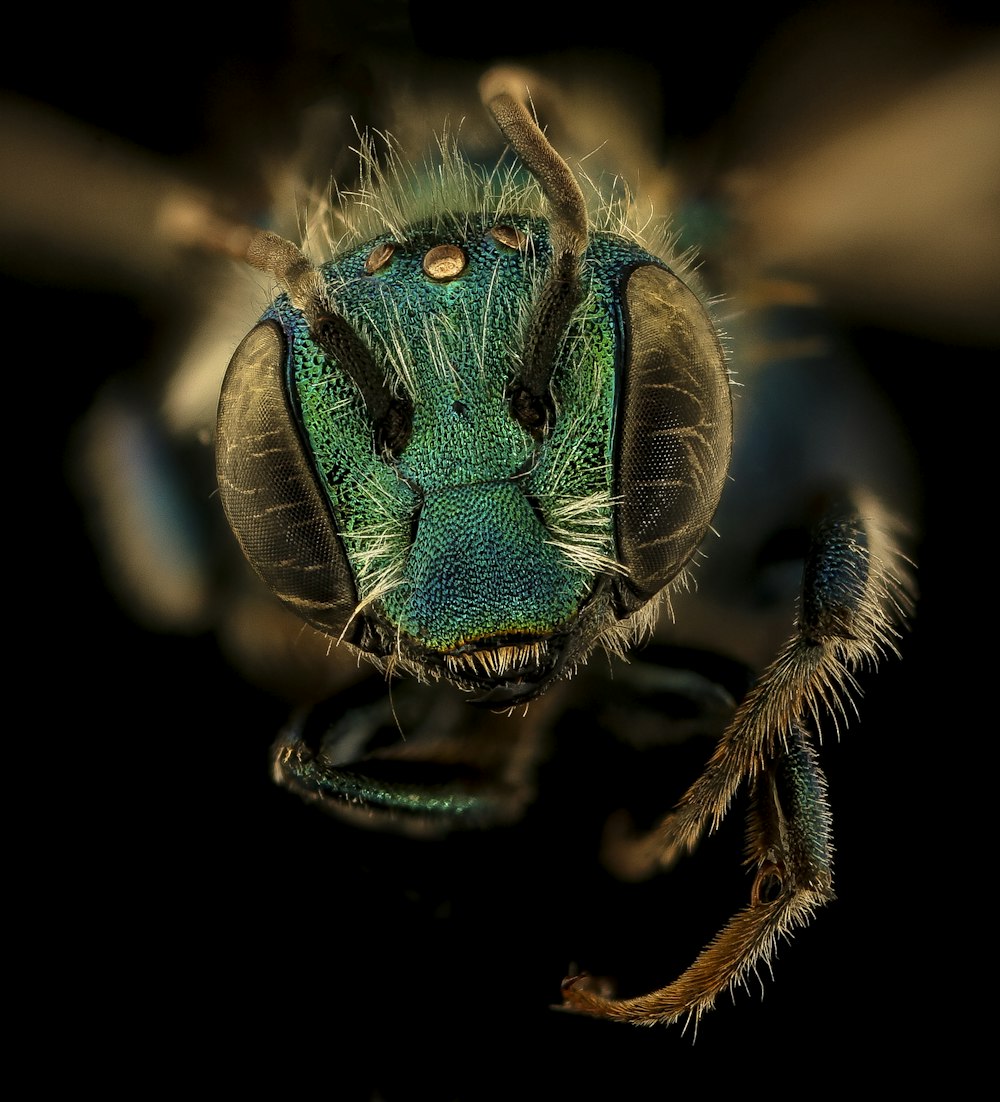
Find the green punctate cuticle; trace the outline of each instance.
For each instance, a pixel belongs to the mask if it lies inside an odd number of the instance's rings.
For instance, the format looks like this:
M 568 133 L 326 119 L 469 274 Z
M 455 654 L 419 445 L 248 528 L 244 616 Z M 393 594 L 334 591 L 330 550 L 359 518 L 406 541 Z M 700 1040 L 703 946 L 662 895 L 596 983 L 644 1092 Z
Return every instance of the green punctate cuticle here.
M 510 220 L 531 247 L 512 249 L 491 233 L 496 221 L 468 216 L 465 236 L 443 240 L 440 230 L 415 228 L 404 242 L 393 242 L 390 259 L 365 267 L 380 241 L 369 241 L 323 266 L 334 308 L 353 326 L 385 369 L 388 388 L 412 401 L 412 432 L 395 461 L 376 454 L 364 401 L 353 381 L 316 346 L 303 319 L 281 298 L 265 316 L 279 318 L 289 339 L 289 382 L 318 472 L 364 601 L 374 595 L 391 624 L 424 646 L 443 651 L 498 634 L 548 634 L 571 620 L 594 583 L 594 572 L 566 553 L 583 535 L 603 556 L 614 557 L 611 509 L 616 353 L 621 344 L 618 317 L 621 271 L 652 258 L 641 249 L 611 235 L 594 235 L 582 266 L 584 297 L 563 342 L 552 379 L 557 414 L 549 436 L 537 442 L 511 415 L 507 392 L 519 369 L 519 353 L 550 255 L 546 223 L 535 219 Z M 446 278 L 430 278 L 424 258 L 438 248 L 427 267 Z

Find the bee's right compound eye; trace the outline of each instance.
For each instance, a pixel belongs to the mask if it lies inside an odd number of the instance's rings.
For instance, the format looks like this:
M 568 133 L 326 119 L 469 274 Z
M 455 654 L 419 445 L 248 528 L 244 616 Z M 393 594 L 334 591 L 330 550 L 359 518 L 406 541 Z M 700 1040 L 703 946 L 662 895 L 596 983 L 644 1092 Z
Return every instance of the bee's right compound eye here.
M 355 613 L 357 596 L 352 572 L 300 436 L 285 384 L 288 351 L 285 336 L 276 322 L 266 321 L 253 328 L 234 353 L 223 384 L 218 412 L 216 458 L 220 494 L 226 515 L 247 559 L 261 578 L 287 606 L 324 633 L 341 638 Z M 349 631 L 344 640 L 359 644 Z
M 705 536 L 720 499 L 729 468 L 732 445 L 732 404 L 724 354 L 714 325 L 696 295 L 669 268 L 643 264 L 628 275 L 624 297 L 625 346 L 616 440 L 615 521 L 619 561 L 628 573 L 618 584 L 618 602 L 625 615 L 643 606 L 680 572 Z

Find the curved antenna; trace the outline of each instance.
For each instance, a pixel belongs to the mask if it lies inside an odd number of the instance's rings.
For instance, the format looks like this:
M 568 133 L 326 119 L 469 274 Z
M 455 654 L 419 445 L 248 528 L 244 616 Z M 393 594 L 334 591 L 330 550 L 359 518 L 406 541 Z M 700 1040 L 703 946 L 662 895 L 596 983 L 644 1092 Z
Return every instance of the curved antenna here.
M 479 89 L 484 104 L 493 116 L 499 128 L 515 152 L 540 184 L 550 208 L 551 239 L 555 256 L 559 259 L 568 252 L 578 259 L 588 244 L 588 217 L 583 193 L 573 173 L 542 132 L 528 107 L 529 99 L 524 73 L 505 67 L 497 67 L 488 71 L 480 80 Z
M 385 383 L 383 372 L 375 363 L 369 350 L 348 322 L 335 309 L 331 303 L 320 271 L 293 243 L 269 231 L 254 231 L 243 256 L 251 266 L 272 274 L 285 288 L 293 305 L 303 313 L 314 341 L 347 371 L 362 393 L 374 431 L 377 450 L 399 452 L 408 440 L 411 412 L 408 399 L 394 397 Z
M 356 384 L 364 399 L 373 430 L 376 448 L 396 453 L 404 447 L 409 435 L 411 412 L 409 400 L 393 396 L 368 348 L 344 317 L 338 313 L 331 301 L 321 272 L 294 243 L 271 232 L 226 219 L 205 208 L 190 205 L 164 211 L 163 216 L 167 230 L 178 240 L 187 240 L 246 263 L 257 270 L 271 274 L 287 293 L 293 306 L 301 312 L 316 343 L 342 367 Z
M 525 337 L 521 374 L 509 389 L 511 408 L 516 419 L 537 438 L 549 432 L 556 413 L 550 387 L 557 354 L 571 317 L 583 296 L 579 275 L 579 261 L 588 243 L 588 218 L 583 193 L 573 173 L 542 132 L 528 108 L 528 96 L 523 73 L 500 66 L 487 72 L 479 83 L 481 98 L 512 148 L 539 183 L 550 208 L 549 226 L 553 253 L 552 265 L 537 299 Z

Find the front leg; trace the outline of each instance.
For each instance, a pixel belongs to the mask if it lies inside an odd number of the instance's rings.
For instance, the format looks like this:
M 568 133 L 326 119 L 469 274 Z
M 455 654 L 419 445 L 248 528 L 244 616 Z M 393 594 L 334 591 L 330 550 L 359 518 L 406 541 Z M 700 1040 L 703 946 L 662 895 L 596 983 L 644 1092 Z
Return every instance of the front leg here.
M 509 824 L 519 819 L 535 794 L 537 760 L 543 755 L 552 722 L 565 694 L 561 685 L 519 716 L 481 711 L 470 724 L 470 705 L 449 687 L 412 681 L 392 682 L 389 689 L 375 677 L 355 688 L 292 717 L 272 749 L 274 781 L 338 818 L 358 825 L 424 838 L 442 837 L 456 830 L 485 829 Z
M 574 977 L 563 982 L 563 997 L 569 1009 L 640 1024 L 668 1023 L 709 1010 L 718 994 L 741 982 L 757 964 L 771 959 L 778 938 L 807 923 L 815 909 L 833 898 L 829 810 L 809 731 L 818 731 L 821 715 L 830 715 L 837 730 L 855 708 L 855 671 L 876 664 L 886 651 L 895 652 L 900 625 L 912 607 L 908 565 L 896 542 L 891 521 L 876 502 L 862 498 L 855 507 L 831 507 L 816 526 L 804 566 L 803 587 L 794 634 L 740 705 L 706 768 L 658 830 L 643 838 L 618 843 L 612 857 L 633 877 L 673 863 L 721 823 L 740 784 L 746 779 L 753 794 L 747 861 L 757 869 L 749 907 L 736 915 L 677 981 L 647 996 L 625 1000 L 604 999 Z

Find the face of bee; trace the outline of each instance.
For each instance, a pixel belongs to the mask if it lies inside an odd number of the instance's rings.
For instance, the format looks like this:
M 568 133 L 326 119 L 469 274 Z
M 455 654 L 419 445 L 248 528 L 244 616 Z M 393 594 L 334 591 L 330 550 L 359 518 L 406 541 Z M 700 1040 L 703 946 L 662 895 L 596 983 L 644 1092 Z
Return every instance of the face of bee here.
M 421 903 L 388 901 L 385 880 L 373 879 L 353 849 L 343 844 L 344 833 L 332 826 L 319 838 L 296 836 L 295 845 L 279 845 L 279 838 L 288 839 L 273 817 L 249 815 L 235 796 L 230 752 L 230 765 L 200 757 L 197 782 L 193 781 L 189 756 L 179 764 L 171 749 L 178 739 L 220 737 L 224 733 L 254 742 L 259 757 L 285 712 L 284 706 L 235 677 L 205 637 L 192 643 L 138 631 L 107 599 L 87 565 L 93 554 L 81 535 L 75 535 L 76 551 L 68 559 L 75 564 L 63 584 L 73 593 L 80 623 L 114 624 L 109 650 L 92 659 L 89 647 L 74 647 L 70 675 L 83 686 L 79 699 L 101 716 L 109 734 L 115 730 L 126 731 L 134 762 L 127 768 L 121 759 L 111 763 L 105 756 L 99 770 L 83 763 L 80 783 L 85 787 L 92 773 L 92 786 L 104 786 L 108 770 L 122 773 L 115 783 L 116 800 L 125 803 L 132 822 L 149 825 L 154 834 L 160 821 L 159 813 L 150 813 L 151 803 L 161 808 L 184 793 L 189 815 L 188 826 L 180 825 L 179 843 L 188 856 L 187 867 L 195 879 L 204 881 L 206 898 L 215 898 L 207 863 L 204 863 L 204 837 L 210 836 L 220 816 L 239 824 L 239 838 L 229 855 L 241 869 L 255 870 L 263 859 L 270 867 L 282 869 L 282 884 L 312 884 L 311 894 L 293 887 L 284 893 L 285 919 L 290 913 L 299 928 L 322 929 L 334 914 L 337 922 L 362 932 L 365 961 L 342 961 L 345 979 L 355 992 L 365 990 L 374 975 L 381 975 L 380 961 L 385 956 L 380 932 L 393 927 L 393 936 L 401 929 L 427 929 L 420 925 L 432 907 L 431 892 L 424 890 Z M 772 215 L 788 216 L 802 210 L 843 213 L 873 208 L 866 196 L 886 175 L 869 167 L 857 173 L 847 172 L 852 160 L 842 150 L 832 160 L 838 171 L 846 172 L 838 177 L 829 166 L 822 170 L 822 181 L 835 190 L 835 201 L 805 202 L 801 206 L 797 197 L 808 191 L 809 169 L 819 164 L 827 136 L 839 128 L 815 116 L 810 120 L 803 105 L 807 97 L 779 91 L 789 86 L 774 67 L 758 67 L 753 85 L 765 94 L 758 102 L 770 101 L 766 82 L 769 73 L 774 99 L 783 105 L 781 114 L 756 127 L 745 114 L 728 115 L 728 106 L 736 99 L 733 86 L 746 67 L 741 63 L 732 66 L 719 62 L 710 87 L 688 97 L 680 114 L 674 102 L 664 106 L 658 96 L 650 97 L 645 105 L 661 112 L 660 134 L 701 135 L 721 120 L 729 132 L 751 138 L 744 148 L 753 148 L 743 164 L 737 154 L 725 166 L 748 171 L 726 173 L 730 191 L 746 196 L 753 239 L 750 244 L 741 236 L 715 251 L 705 235 L 700 241 L 707 276 L 720 254 L 726 264 L 738 266 L 747 249 L 773 250 L 768 258 L 778 264 L 791 258 L 802 265 L 819 288 L 834 291 L 835 300 L 849 302 L 852 310 L 866 309 L 866 324 L 853 332 L 863 350 L 874 351 L 869 364 L 897 402 L 897 408 L 926 426 L 940 424 L 939 409 L 932 419 L 920 394 L 927 388 L 913 385 L 913 364 L 928 359 L 953 365 L 957 377 L 976 378 L 985 366 L 976 358 L 982 354 L 968 347 L 970 340 L 985 343 L 983 318 L 993 315 L 992 305 L 988 311 L 974 304 L 997 283 L 978 259 L 979 251 L 968 244 L 957 247 L 965 259 L 955 264 L 955 256 L 941 252 L 960 240 L 950 229 L 952 216 L 938 212 L 923 220 L 919 233 L 908 227 L 902 209 L 894 210 L 892 220 L 881 218 L 879 228 L 862 224 L 846 228 L 851 241 L 871 242 L 871 248 L 850 266 L 850 279 L 828 277 L 830 257 L 842 265 L 847 252 L 830 238 L 822 238 L 799 220 L 783 229 Z M 206 284 L 190 276 L 203 277 L 212 261 L 180 262 L 185 272 L 179 281 L 173 250 L 162 248 L 145 228 L 147 222 L 123 216 L 125 226 L 142 224 L 139 236 L 123 238 L 125 247 L 107 248 L 109 216 L 101 203 L 101 196 L 115 196 L 109 210 L 132 211 L 134 208 L 124 198 L 129 192 L 117 183 L 87 192 L 84 165 L 96 163 L 90 152 L 68 168 L 61 162 L 41 175 L 45 182 L 30 185 L 45 207 L 35 223 L 42 226 L 27 253 L 12 247 L 6 253 L 8 270 L 14 272 L 12 292 L 31 312 L 28 328 L 34 333 L 51 332 L 53 318 L 59 319 L 60 332 L 92 332 L 95 319 L 115 318 L 115 341 L 102 340 L 99 357 L 60 376 L 59 416 L 67 427 L 91 404 L 96 378 L 117 375 L 123 379 L 148 368 L 147 381 L 151 375 L 162 378 L 178 362 L 178 347 L 185 343 L 192 320 L 226 296 L 219 294 L 210 274 L 209 285 L 214 293 L 206 293 Z M 115 127 L 116 113 L 131 99 L 135 105 L 141 98 L 120 96 L 121 69 L 96 65 L 95 72 L 118 72 L 115 107 L 106 111 L 90 110 L 88 122 L 112 120 L 112 127 L 132 141 L 146 142 L 159 153 L 170 153 L 169 172 L 187 184 L 193 176 L 219 182 L 216 191 L 235 198 L 232 201 L 246 212 L 261 206 L 261 197 L 267 192 L 256 158 L 249 151 L 264 147 L 287 154 L 294 143 L 289 136 L 297 127 L 283 125 L 295 112 L 285 111 L 273 94 L 260 95 L 253 134 L 240 137 L 235 126 L 209 130 L 204 104 L 216 103 L 216 119 L 227 115 L 219 97 L 208 94 L 202 80 L 188 82 L 178 89 L 176 117 L 184 121 L 177 129 L 162 127 L 147 109 L 130 115 L 131 122 Z M 789 1037 L 804 1017 L 799 1006 L 810 1003 L 810 1029 L 830 1039 L 856 1033 L 858 1018 L 847 1025 L 840 1010 L 822 1000 L 809 1002 L 814 986 L 836 987 L 847 974 L 888 968 L 899 991 L 906 991 L 907 976 L 885 959 L 883 939 L 844 924 L 835 908 L 809 936 L 817 938 L 814 951 L 805 937 L 795 944 L 796 968 L 787 949 L 779 959 L 780 982 L 771 991 L 764 1005 L 740 1008 L 739 1023 L 730 1033 L 722 1019 L 717 1032 L 706 1021 L 694 1052 L 712 1054 L 716 1043 L 724 1043 L 728 1053 L 758 1050 L 762 1037 L 773 1036 L 776 1028 Z M 540 954 L 561 957 L 568 952 L 584 957 L 586 936 L 573 940 L 568 950 L 562 932 L 576 921 L 573 908 L 559 909 L 565 903 L 565 878 L 556 874 L 548 881 L 533 862 L 537 854 L 523 853 L 518 876 L 508 881 L 501 861 L 495 862 L 493 877 L 477 876 L 466 865 L 451 879 L 452 884 L 464 884 L 473 902 L 465 911 L 461 937 L 456 939 L 452 958 L 448 946 L 437 943 L 433 968 L 430 965 L 415 975 L 425 993 L 438 990 L 442 973 L 448 975 L 448 960 L 452 960 L 456 976 L 474 938 L 490 941 L 493 968 L 519 979 L 531 971 L 534 984 L 540 971 L 537 960 L 527 962 L 506 952 L 503 929 L 524 920 L 515 901 L 529 891 L 528 882 L 542 893 L 532 903 L 531 913 L 553 916 L 550 923 L 562 925 L 558 939 L 544 925 L 536 926 Z M 903 821 L 916 810 L 909 806 L 907 793 L 940 790 L 942 778 L 916 775 L 920 761 L 910 755 L 890 757 L 888 741 L 859 734 L 853 754 L 846 745 L 841 751 L 851 758 L 851 772 L 844 765 L 833 786 L 838 794 L 838 866 L 843 870 L 845 883 L 853 882 L 876 895 L 885 890 L 883 871 L 867 864 L 871 837 L 879 836 L 891 811 L 893 821 Z M 618 887 L 592 903 L 592 931 L 600 929 L 609 947 L 608 968 L 617 967 L 621 952 L 634 944 L 636 989 L 650 981 L 650 963 L 660 960 L 662 924 L 657 922 L 656 937 L 642 938 L 633 910 L 626 923 L 621 916 L 630 910 Z M 224 339 L 206 361 L 217 365 L 214 384 L 217 395 L 221 374 L 241 335 L 253 325 L 275 293 L 274 281 L 262 280 L 262 288 L 251 292 L 236 292 L 242 310 L 238 320 L 222 325 Z M 193 521 L 189 544 L 215 546 L 218 533 L 212 528 L 209 536 L 199 520 L 205 503 L 214 499 L 211 476 L 193 475 L 185 462 L 182 492 L 178 496 L 179 511 Z M 485 1043 L 474 1038 L 491 1032 L 498 1037 L 522 1005 L 520 992 L 495 993 L 496 1006 L 482 1011 L 475 1030 L 456 1025 L 457 1035 L 466 1038 L 469 1051 L 485 1054 Z M 916 66 L 928 79 L 964 69 L 964 66 L 941 63 L 962 60 L 961 35 L 928 35 L 917 52 L 927 63 Z M 332 170 L 339 180 L 352 181 L 357 158 L 348 152 L 346 140 L 316 142 L 313 161 L 322 160 L 324 177 Z M 575 792 L 588 792 L 588 801 L 599 786 L 583 782 L 599 777 L 610 801 L 613 787 L 608 754 L 603 765 L 586 774 L 586 748 L 577 738 L 573 766 Z M 887 108 L 878 114 L 881 135 L 900 132 L 892 129 L 893 104 L 900 104 L 926 87 L 922 78 L 907 86 L 904 80 L 895 89 L 884 83 L 884 98 L 869 96 L 868 103 Z M 669 894 L 662 906 L 679 917 L 695 889 L 705 897 L 714 890 L 711 875 L 699 875 L 693 887 L 680 869 L 676 896 L 670 896 L 672 876 L 664 879 L 663 890 Z M 815 145 L 796 156 L 796 140 L 770 155 L 763 141 L 793 130 L 783 131 L 794 108 L 803 108 L 800 133 L 808 134 Z M 905 723 L 905 705 L 895 696 L 890 702 L 877 686 L 869 690 L 866 701 L 866 726 L 880 715 L 890 715 L 893 728 Z M 956 179 L 996 179 L 996 173 L 977 176 L 974 166 L 979 160 L 954 151 L 933 158 L 938 166 L 948 168 L 947 176 Z M 254 902 L 258 905 L 240 909 L 243 921 L 260 922 L 260 930 L 273 928 L 274 898 L 263 886 Z M 446 113 L 441 110 L 409 109 L 392 120 L 397 131 L 405 119 L 413 131 L 439 126 Z M 202 631 L 220 605 L 215 573 L 212 586 L 201 586 L 195 601 Z M 242 623 L 254 626 L 241 630 L 239 649 L 243 669 L 249 664 L 247 639 L 259 634 L 263 614 L 243 616 Z M 339 110 L 338 134 L 348 132 L 350 115 L 381 125 L 386 116 L 366 109 Z M 936 150 L 938 135 L 958 136 L 960 127 L 947 123 L 935 125 L 931 142 L 925 137 L 907 143 L 914 149 Z M 920 287 L 917 303 L 886 272 L 889 267 L 913 275 Z M 182 899 L 190 886 L 190 874 L 185 882 L 172 882 L 169 870 L 160 870 L 161 883 L 172 896 Z M 789 996 L 797 1006 L 782 1026 L 774 1026 L 775 1016 L 781 1017 L 784 983 L 796 994 Z M 629 1052 L 629 1059 L 643 1061 L 637 1046 L 641 1041 L 607 1040 L 608 1047 Z M 155 394 L 144 408 L 154 408 L 158 418 L 163 410 L 160 391 L 151 392 L 145 383 L 137 389 L 143 399 Z M 673 69 L 667 87 L 699 88 L 699 82 Z M 949 212 L 974 212 L 983 208 L 966 198 L 945 203 Z M 137 791 L 134 755 L 140 755 L 145 796 L 141 801 L 130 794 Z M 200 423 L 186 439 L 185 461 L 191 451 L 191 441 L 211 431 L 210 421 Z M 151 177 L 126 155 L 132 180 L 140 185 Z M 68 97 L 60 105 L 69 111 L 83 105 L 94 92 Z M 170 734 L 134 741 L 137 727 L 150 732 L 162 724 Z M 329 877 L 331 831 L 336 834 L 337 877 Z M 269 649 L 257 666 L 258 670 L 276 670 L 275 651 Z M 582 817 L 597 822 L 608 808 L 576 808 Z M 232 655 L 236 616 L 220 634 Z M 928 433 L 929 454 L 940 455 L 940 432 Z M 76 148 L 61 131 L 54 145 L 65 152 Z M 296 648 L 306 637 L 296 625 L 283 638 L 291 638 Z M 561 1055 L 568 1061 L 577 1050 L 577 1041 L 564 1043 Z M 428 1020 L 439 1021 L 434 996 L 428 995 Z M 841 72 L 852 67 L 843 65 L 844 51 L 833 46 L 828 51 L 838 59 Z M 80 506 L 66 494 L 66 515 L 76 515 Z M 647 712 L 639 697 L 629 713 L 640 718 Z M 908 699 L 924 699 L 919 676 Z M 411 1024 L 416 1036 L 432 1036 L 433 1029 Z M 933 574 L 924 574 L 923 587 L 933 597 Z M 906 676 L 907 664 L 901 666 L 902 674 L 889 673 L 888 685 Z M 151 613 L 158 630 L 162 630 L 162 608 Z M 113 152 L 102 138 L 102 158 L 105 164 Z M 197 957 L 203 947 L 200 942 L 189 942 L 188 949 Z M 732 293 L 733 281 L 718 281 L 719 290 Z M 781 198 L 783 186 L 795 190 L 795 200 Z M 925 870 L 913 859 L 910 871 L 917 878 Z M 200 152 L 192 154 L 192 135 L 200 135 Z M 957 321 L 954 303 L 960 300 L 965 321 Z M 912 196 L 910 186 L 894 188 L 897 196 Z M 682 782 L 665 797 L 668 803 L 681 793 Z M 802 52 L 785 52 L 786 57 L 802 57 L 802 66 L 810 67 Z M 199 447 L 199 470 L 208 454 L 205 444 Z M 289 95 L 302 104 L 308 97 L 303 90 Z M 275 816 L 295 817 L 283 803 Z M 824 255 L 802 256 L 803 244 Z M 560 1054 L 559 1039 L 550 1037 L 552 1053 Z M 156 701 L 136 711 L 133 700 Z M 977 117 L 974 110 L 958 112 L 967 121 Z M 927 181 L 931 176 L 919 170 L 909 176 Z M 703 931 L 687 931 L 687 941 L 703 936 Z M 140 574 L 139 590 L 154 589 Z M 229 95 L 234 81 L 217 83 Z M 343 905 L 344 894 L 351 894 L 350 914 Z M 13 172 L 21 180 L 32 180 L 31 173 Z M 147 77 L 139 74 L 132 83 L 139 88 Z M 29 94 L 40 95 L 37 84 L 26 87 Z M 176 563 L 180 558 L 171 544 L 169 557 Z M 44 132 L 40 125 L 31 124 L 36 138 Z M 862 84 L 861 74 L 852 71 L 852 82 Z M 927 44 L 932 41 L 942 47 L 938 55 Z M 932 337 L 927 339 L 925 326 L 933 323 Z M 466 123 L 469 138 L 474 136 L 474 124 Z M 151 569 L 149 554 L 144 552 L 145 569 Z M 321 642 L 319 652 L 325 659 L 327 643 Z M 926 119 L 933 115 L 925 109 L 916 113 Z M 73 195 L 88 195 L 82 206 Z M 934 517 L 933 499 L 928 507 L 928 518 Z M 685 1040 L 678 1041 L 686 1053 L 691 1050 Z M 19 215 L 22 228 L 33 223 Z M 988 233 L 975 234 L 977 240 L 988 240 Z M 194 708 L 190 700 L 210 701 Z M 546 698 L 531 704 L 539 711 Z M 988 151 L 989 143 L 978 143 L 980 151 Z M 163 799 L 149 800 L 151 789 Z M 672 960 L 670 966 L 683 966 L 684 960 Z M 603 887 L 607 879 L 602 872 L 597 877 Z M 822 36 L 812 36 L 812 43 L 823 43 Z M 906 365 L 904 386 L 899 365 Z M 350 100 L 356 93 L 349 89 L 343 94 Z M 797 961 L 808 958 L 800 973 Z M 925 521 L 923 528 L 933 533 L 936 530 Z M 170 406 L 172 417 L 182 403 Z M 215 62 L 206 63 L 207 71 L 215 70 Z M 556 830 L 565 832 L 566 817 Z M 729 899 L 718 905 L 722 915 Z M 294 237 L 294 226 L 282 231 Z M 229 118 L 248 113 L 234 110 Z M 72 535 L 60 530 L 61 541 Z M 566 1021 L 559 1017 L 555 1032 Z M 226 560 L 226 577 L 233 564 Z M 639 183 L 650 178 L 644 170 Z M 373 850 L 361 846 L 368 858 Z M 13 203 L 0 204 L 10 212 Z M 244 57 L 260 57 L 251 50 Z M 140 157 L 142 165 L 150 165 L 146 157 Z M 661 1043 L 675 1043 L 661 1035 Z M 947 772 L 940 764 L 934 773 Z M 210 797 L 200 787 L 212 788 Z M 122 578 L 116 567 L 109 572 Z M 544 1000 L 552 1001 L 547 987 Z M 282 672 L 282 684 L 290 683 Z M 852 809 L 846 816 L 840 807 Z

